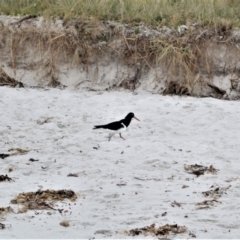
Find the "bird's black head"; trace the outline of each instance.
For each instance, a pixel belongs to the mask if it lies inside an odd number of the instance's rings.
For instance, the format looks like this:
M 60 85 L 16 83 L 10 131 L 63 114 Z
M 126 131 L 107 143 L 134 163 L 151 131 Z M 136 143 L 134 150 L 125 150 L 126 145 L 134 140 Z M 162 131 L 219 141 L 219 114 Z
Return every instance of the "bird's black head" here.
M 141 121 L 136 117 L 135 117 L 134 113 L 130 112 L 125 118 L 126 122 L 127 120 L 127 125 L 129 125 L 132 119 L 133 118 L 139 121 Z
M 132 119 L 134 117 L 134 113 L 131 112 L 129 113 L 128 114 L 125 118 L 126 119 Z

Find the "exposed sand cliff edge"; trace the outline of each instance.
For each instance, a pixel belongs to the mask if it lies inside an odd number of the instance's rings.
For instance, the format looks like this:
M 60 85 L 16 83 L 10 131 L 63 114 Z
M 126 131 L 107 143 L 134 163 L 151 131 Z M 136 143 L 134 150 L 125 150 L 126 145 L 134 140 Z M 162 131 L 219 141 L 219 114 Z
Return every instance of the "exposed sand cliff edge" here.
M 209 96 L 233 100 L 240 98 L 240 30 L 221 26 L 217 29 L 203 27 L 199 24 L 188 26 L 181 26 L 177 29 L 163 28 L 152 29 L 143 24 L 125 25 L 109 21 L 97 21 L 91 18 L 87 21 L 79 19 L 66 22 L 62 20 L 47 21 L 41 17 L 31 16 L 27 18 L 13 17 L 1 15 L 0 20 L 0 47 L 1 51 L 0 58 L 1 67 L 9 76 L 29 86 L 66 86 L 70 88 L 76 88 L 96 90 L 127 89 L 133 91 L 149 91 L 153 93 L 188 95 L 203 97 Z

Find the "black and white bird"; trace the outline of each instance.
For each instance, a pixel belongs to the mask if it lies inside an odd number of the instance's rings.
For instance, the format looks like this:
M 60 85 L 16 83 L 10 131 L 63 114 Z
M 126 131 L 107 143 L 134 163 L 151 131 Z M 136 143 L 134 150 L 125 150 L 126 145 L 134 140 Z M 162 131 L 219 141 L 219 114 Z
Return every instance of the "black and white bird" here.
M 130 124 L 132 119 L 133 118 L 139 121 L 140 121 L 136 116 L 135 118 L 134 113 L 129 113 L 125 118 L 119 121 L 114 122 L 104 125 L 97 125 L 92 129 L 106 129 L 109 134 L 109 141 L 110 141 L 113 135 L 119 133 L 120 137 L 121 138 L 125 140 L 122 136 L 121 133 L 127 130 L 127 128 Z

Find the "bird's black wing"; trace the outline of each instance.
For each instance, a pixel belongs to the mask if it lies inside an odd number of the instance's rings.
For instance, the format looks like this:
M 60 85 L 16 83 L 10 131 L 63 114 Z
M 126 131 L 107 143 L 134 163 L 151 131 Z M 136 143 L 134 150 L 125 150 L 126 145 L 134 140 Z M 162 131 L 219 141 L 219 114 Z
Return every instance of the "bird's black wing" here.
M 123 120 L 121 120 L 119 121 L 114 122 L 104 125 L 98 125 L 93 127 L 95 127 L 94 129 L 102 128 L 104 129 L 115 130 L 115 131 L 119 129 L 124 127 L 122 124 Z

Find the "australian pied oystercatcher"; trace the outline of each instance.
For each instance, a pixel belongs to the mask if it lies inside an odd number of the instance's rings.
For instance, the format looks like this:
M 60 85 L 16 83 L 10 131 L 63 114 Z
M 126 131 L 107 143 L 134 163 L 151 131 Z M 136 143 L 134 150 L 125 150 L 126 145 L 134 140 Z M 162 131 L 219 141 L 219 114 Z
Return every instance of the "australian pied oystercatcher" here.
M 114 122 L 104 125 L 97 125 L 92 129 L 106 129 L 109 133 L 109 141 L 110 141 L 113 135 L 117 133 L 119 133 L 120 137 L 125 140 L 121 135 L 122 132 L 126 131 L 127 127 L 130 125 L 132 118 L 134 118 L 139 121 L 141 121 L 133 115 L 135 114 L 133 113 L 129 113 L 125 118 L 119 121 Z

